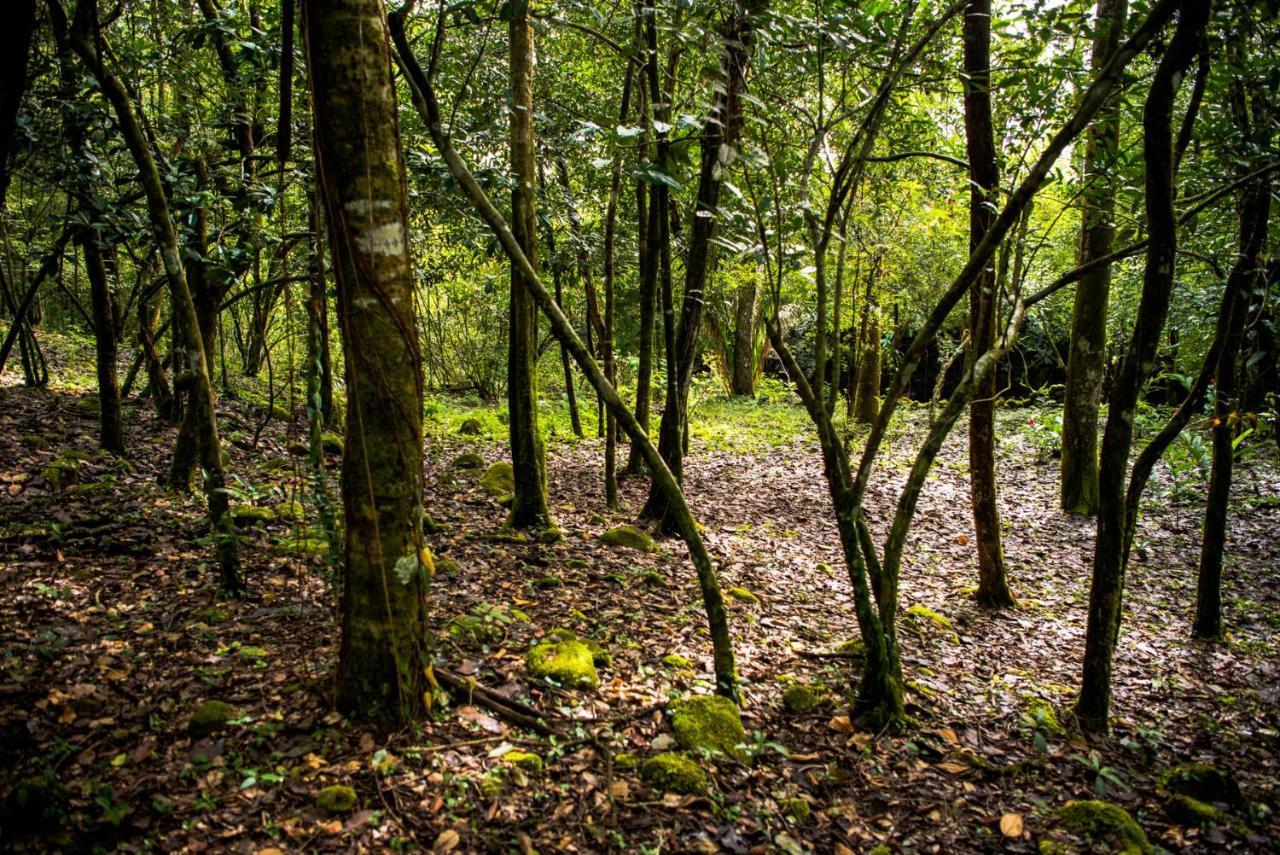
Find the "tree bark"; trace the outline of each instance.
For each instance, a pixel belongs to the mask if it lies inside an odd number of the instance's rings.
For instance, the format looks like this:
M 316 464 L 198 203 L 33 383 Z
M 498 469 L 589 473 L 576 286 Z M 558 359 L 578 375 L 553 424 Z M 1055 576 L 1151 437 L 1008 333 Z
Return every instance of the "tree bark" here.
M 742 99 L 753 36 L 754 17 L 763 10 L 764 0 L 751 0 L 744 5 L 736 5 L 722 35 L 720 74 L 713 103 L 700 134 L 700 169 L 696 209 L 690 229 L 689 249 L 686 257 L 684 290 L 679 325 L 675 334 L 674 351 L 667 366 L 669 392 L 659 430 L 659 450 L 678 481 L 682 478 L 687 402 L 701 329 L 705 288 L 714 260 L 714 236 L 717 225 L 719 200 L 727 170 L 736 156 L 736 144 L 743 124 Z M 669 517 L 669 506 L 663 492 L 652 486 L 642 516 L 658 521 L 663 532 L 674 533 L 675 521 Z M 659 215 L 665 219 L 665 208 Z
M 1068 360 L 1061 441 L 1061 506 L 1069 512 L 1092 514 L 1098 509 L 1098 418 L 1101 389 L 1106 367 L 1106 325 L 1111 275 L 1111 264 L 1100 264 L 1080 280 L 1075 292 Z M 1112 98 L 1099 112 L 1086 134 L 1081 222 L 1077 264 L 1084 265 L 1110 254 L 1114 238 L 1115 182 L 1111 176 L 1111 166 L 1119 145 L 1119 98 Z M 1091 70 L 1094 74 L 1108 63 L 1119 47 L 1127 11 L 1127 0 L 1097 0 L 1095 32 L 1092 49 Z
M 381 0 L 303 0 L 302 18 L 313 108 L 315 160 L 333 260 L 348 393 L 345 446 L 341 474 L 345 527 L 341 641 L 336 678 L 336 701 L 341 712 L 392 728 L 415 718 L 423 711 L 424 669 L 429 663 L 425 637 L 426 598 L 430 563 L 422 539 L 422 364 L 418 345 L 408 238 L 407 194 L 385 12 Z
M 510 275 L 509 330 L 507 385 L 510 447 L 514 474 L 514 491 L 507 525 L 513 528 L 545 528 L 552 524 L 546 494 L 545 457 L 538 421 L 537 390 L 537 310 L 522 272 L 513 265 Z M 511 166 L 515 180 L 512 192 L 512 231 L 532 265 L 537 268 L 536 238 L 533 85 L 534 43 L 528 15 L 528 0 L 517 0 L 511 5 L 509 26 L 510 146 Z
M 963 26 L 965 126 L 970 190 L 970 252 L 980 244 L 995 219 L 999 189 L 999 173 L 995 148 L 990 85 L 990 40 L 992 5 L 990 0 L 974 0 L 966 7 Z M 1007 583 L 1002 546 L 995 466 L 995 421 L 996 371 L 991 371 L 979 382 L 970 406 L 969 457 L 972 508 L 979 581 L 976 599 L 984 605 L 1001 608 L 1015 605 Z M 989 262 L 974 280 L 970 292 L 969 330 L 971 343 L 970 362 L 985 354 L 995 343 L 999 305 L 995 267 Z
M 243 590 L 233 521 L 230 512 L 211 381 L 195 308 L 180 258 L 178 239 L 160 173 L 125 86 L 106 66 L 101 57 L 108 55 L 98 22 L 96 0 L 80 0 L 69 36 L 71 48 L 91 72 L 115 114 L 123 139 L 138 169 L 147 202 L 149 219 L 172 295 L 174 332 L 187 344 L 191 407 L 198 411 L 200 463 L 205 473 L 205 490 L 212 533 L 217 550 L 221 588 L 230 594 Z M 59 0 L 50 0 L 49 8 L 57 28 L 66 33 L 66 16 Z
M 1173 105 L 1180 82 L 1195 55 L 1208 15 L 1209 0 L 1182 0 L 1176 32 L 1155 73 L 1143 112 L 1146 218 L 1150 236 L 1140 301 L 1131 340 L 1121 363 L 1109 400 L 1099 467 L 1099 509 L 1081 688 L 1074 710 L 1083 731 L 1104 734 L 1109 726 L 1112 663 L 1119 632 L 1129 529 L 1125 490 L 1129 454 L 1133 439 L 1135 410 L 1143 387 L 1154 368 L 1171 295 L 1177 248 L 1177 234 L 1173 208 Z

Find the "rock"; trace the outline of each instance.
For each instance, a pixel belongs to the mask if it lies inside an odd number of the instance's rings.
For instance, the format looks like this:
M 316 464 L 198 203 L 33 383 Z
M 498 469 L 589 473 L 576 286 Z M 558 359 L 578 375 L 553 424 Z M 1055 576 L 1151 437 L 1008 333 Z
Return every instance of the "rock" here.
M 305 520 L 305 507 L 301 502 L 295 501 L 289 501 L 276 505 L 273 509 L 273 515 L 276 520 L 287 522 L 300 522 Z
M 685 795 L 699 795 L 707 793 L 708 782 L 705 772 L 692 760 L 680 754 L 668 752 L 657 755 L 645 762 L 640 771 L 641 777 L 658 789 Z
M 592 639 L 580 636 L 572 630 L 565 628 L 557 628 L 548 633 L 548 639 L 552 641 L 578 641 L 585 645 L 591 654 L 593 663 L 599 668 L 606 667 L 612 663 L 611 653 L 603 646 Z
M 537 538 L 538 542 L 548 546 L 559 542 L 564 539 L 564 531 L 555 526 L 551 526 L 539 532 Z
M 526 668 L 530 677 L 552 680 L 567 688 L 588 689 L 597 687 L 599 680 L 593 656 L 588 644 L 576 639 L 556 641 L 544 641 L 531 648 L 526 656 Z
M 476 452 L 464 452 L 455 457 L 450 463 L 450 467 L 456 470 L 469 470 L 478 469 L 484 467 L 486 462 L 483 456 Z
M 1048 819 L 1048 834 L 1040 843 L 1040 852 L 1044 855 L 1066 855 L 1077 852 L 1092 852 L 1100 845 L 1122 855 L 1145 855 L 1154 851 L 1141 828 L 1126 810 L 1116 805 L 1100 800 L 1073 800 L 1054 811 Z
M 320 440 L 322 450 L 325 454 L 340 455 L 344 452 L 344 439 L 341 435 L 331 432 L 325 432 L 321 434 Z
M 667 583 L 666 577 L 654 569 L 648 568 L 638 575 L 638 581 L 647 586 L 652 587 L 665 587 Z
M 634 752 L 621 752 L 614 756 L 614 764 L 617 768 L 624 769 L 633 769 L 639 765 L 639 758 Z
M 275 520 L 275 512 L 270 508 L 253 505 L 234 505 L 231 509 L 232 517 L 237 527 L 244 528 L 256 527 Z
M 232 716 L 232 709 L 230 705 L 220 700 L 207 700 L 200 705 L 192 715 L 188 724 L 188 733 L 197 739 L 206 737 L 225 728 L 228 724 Z
M 1163 799 L 1170 818 L 1184 825 L 1221 824 L 1229 820 L 1226 812 L 1216 806 L 1221 805 L 1228 810 L 1238 810 L 1245 804 L 1238 782 L 1231 774 L 1205 764 L 1187 763 L 1168 768 L 1157 777 L 1157 791 Z
M 725 755 L 744 763 L 750 762 L 750 756 L 742 745 L 747 740 L 738 707 L 729 699 L 718 696 L 694 696 L 673 704 L 671 720 L 675 738 L 682 748 L 691 751 L 705 750 L 713 754 Z
M 536 589 L 544 590 L 558 588 L 564 586 L 564 580 L 557 576 L 549 575 L 540 578 L 532 582 L 532 586 Z
M 1026 708 L 1023 716 L 1029 724 L 1044 731 L 1053 736 L 1062 736 L 1065 732 L 1053 704 L 1037 696 L 1027 696 L 1026 701 Z
M 743 587 L 735 587 L 728 588 L 726 592 L 732 599 L 740 602 L 749 603 L 759 603 L 759 597 L 749 590 Z
M 790 818 L 798 825 L 805 825 L 812 817 L 812 807 L 806 799 L 796 797 L 780 799 L 779 805 L 784 815 Z
M 514 475 L 512 465 L 504 460 L 492 464 L 487 468 L 479 480 L 479 486 L 487 493 L 493 496 L 500 497 L 510 496 L 514 491 Z
M 907 615 L 914 618 L 925 620 L 941 628 L 950 630 L 954 628 L 950 619 L 920 604 L 911 605 L 907 610 Z
M 544 764 L 542 758 L 535 753 L 519 751 L 509 751 L 500 758 L 503 762 L 516 767 L 530 774 L 539 774 L 544 770 Z
M 483 426 L 479 419 L 472 417 L 464 420 L 461 424 L 458 430 L 458 434 L 475 436 L 483 433 Z
M 852 638 L 840 643 L 834 648 L 834 652 L 846 656 L 851 656 L 864 657 L 866 652 L 865 647 L 865 642 L 860 638 Z
M 461 568 L 457 561 L 449 558 L 437 558 L 435 563 L 437 574 L 446 578 L 453 578 L 459 575 Z
M 692 668 L 692 664 L 689 659 L 678 654 L 670 654 L 663 657 L 661 661 L 665 666 L 681 670 L 687 670 Z
M 352 787 L 343 785 L 332 785 L 320 790 L 316 797 L 315 802 L 317 808 L 328 814 L 347 813 L 355 809 L 358 804 L 358 798 L 356 792 Z
M 63 490 L 77 482 L 80 475 L 81 461 L 79 457 L 69 454 L 63 454 L 55 459 L 41 470 L 41 475 L 51 488 L 57 491 Z
M 821 704 L 822 699 L 819 693 L 810 686 L 798 683 L 787 687 L 782 696 L 783 706 L 790 713 L 805 713 L 813 711 Z
M 607 545 L 632 549 L 640 551 L 650 552 L 656 550 L 655 542 L 648 533 L 632 525 L 621 525 L 603 532 L 598 538 Z

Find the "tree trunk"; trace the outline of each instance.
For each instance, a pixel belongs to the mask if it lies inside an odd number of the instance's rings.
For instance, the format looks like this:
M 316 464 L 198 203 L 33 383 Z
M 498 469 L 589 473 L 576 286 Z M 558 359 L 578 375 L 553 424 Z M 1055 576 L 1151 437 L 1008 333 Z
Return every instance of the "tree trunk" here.
M 970 201 L 970 252 L 979 245 L 994 221 L 999 188 L 999 175 L 993 130 L 990 84 L 990 56 L 991 0 L 973 0 L 966 8 L 963 28 L 965 129 L 969 167 Z M 979 579 L 977 600 L 984 605 L 1000 608 L 1015 605 L 1007 584 L 1002 547 L 995 466 L 995 419 L 996 371 L 991 371 L 979 382 L 970 406 L 969 455 L 972 506 Z M 995 343 L 999 305 L 995 268 L 988 262 L 970 288 L 969 330 L 971 343 L 970 362 L 985 354 Z
M 1178 87 L 1194 56 L 1208 16 L 1208 0 L 1185 0 L 1181 3 L 1176 32 L 1155 73 L 1143 112 L 1146 213 L 1149 243 L 1140 301 L 1130 344 L 1123 358 L 1110 395 L 1099 466 L 1099 509 L 1081 688 L 1074 710 L 1080 725 L 1088 733 L 1106 733 L 1110 708 L 1112 663 L 1119 630 L 1130 522 L 1126 508 L 1126 476 L 1134 429 L 1134 414 L 1143 386 L 1153 371 L 1170 300 L 1177 248 L 1177 235 L 1173 209 L 1172 112 Z
M 1212 440 L 1212 462 L 1207 496 L 1192 634 L 1197 638 L 1214 639 L 1222 636 L 1221 584 L 1227 521 L 1234 464 L 1236 423 L 1241 408 L 1237 392 L 1238 358 L 1250 299 L 1263 282 L 1272 185 L 1269 175 L 1244 188 L 1240 207 L 1239 249 L 1226 286 L 1231 295 L 1230 322 L 1215 371 Z M 1236 95 L 1236 123 L 1241 128 L 1266 126 L 1269 116 L 1262 92 L 1253 97 L 1254 115 L 1250 123 L 1242 92 Z M 1271 134 L 1268 129 L 1256 135 Z
M 1076 286 L 1069 351 L 1061 440 L 1061 506 L 1071 513 L 1095 513 L 1098 505 L 1098 466 L 1097 447 L 1099 402 L 1106 364 L 1106 330 L 1111 274 L 1110 264 L 1102 264 L 1084 276 Z M 1083 197 L 1077 265 L 1083 265 L 1110 254 L 1114 235 L 1115 184 L 1110 170 L 1119 144 L 1119 98 L 1115 97 L 1105 104 L 1087 133 L 1082 181 L 1087 185 Z M 1096 74 L 1118 50 L 1127 12 L 1127 0 L 1097 0 L 1095 33 L 1090 70 Z
M 687 402 L 702 324 L 705 288 L 714 260 L 714 235 L 717 224 L 719 200 L 727 170 L 736 156 L 736 145 L 743 122 L 741 96 L 745 86 L 745 75 L 749 61 L 755 15 L 762 11 L 763 0 L 754 0 L 743 6 L 736 5 L 724 29 L 720 65 L 721 80 L 715 88 L 716 95 L 700 135 L 700 169 L 696 210 L 690 228 L 689 249 L 686 257 L 684 292 L 678 329 L 675 335 L 674 352 L 667 365 L 669 395 L 665 403 L 659 434 L 659 450 L 678 481 L 682 478 Z M 652 486 L 642 516 L 660 522 L 660 528 L 667 533 L 674 532 L 675 521 L 669 517 L 669 505 L 663 492 Z M 666 217 L 665 208 L 659 216 Z
M 622 176 L 622 150 L 620 146 L 614 155 L 611 172 L 610 191 L 606 213 L 604 232 L 603 262 L 605 299 L 603 326 L 599 341 L 603 357 L 606 378 L 612 386 L 617 386 L 617 372 L 614 346 L 615 306 L 615 237 Z M 604 481 L 606 504 L 610 509 L 618 506 L 617 474 L 617 421 L 611 411 L 606 414 Z M 628 59 L 619 113 L 619 123 L 624 123 L 629 113 L 634 77 L 634 65 Z
M 857 385 L 854 406 L 854 420 L 860 424 L 871 424 L 876 420 L 880 405 L 881 357 L 881 331 L 878 310 L 870 304 L 871 288 L 871 280 L 868 280 L 867 301 L 864 305 L 865 321 L 861 356 L 856 367 L 857 377 Z
M 180 249 L 164 186 L 146 137 L 134 111 L 127 89 L 103 63 L 102 57 L 109 54 L 100 31 L 95 0 L 82 0 L 77 4 L 75 26 L 70 32 L 70 46 L 90 70 L 114 111 L 122 135 L 139 172 L 147 202 L 149 218 L 170 289 L 173 306 L 173 327 L 178 339 L 188 343 L 190 406 L 198 413 L 200 462 L 205 474 L 205 489 L 211 527 L 217 550 L 221 587 L 230 594 L 243 590 L 236 547 L 236 536 L 229 505 L 211 381 L 195 308 L 180 258 Z M 50 0 L 49 8 L 57 30 L 66 33 L 66 17 L 59 0 Z
M 423 707 L 424 669 L 429 663 L 425 638 L 426 597 L 430 563 L 422 538 L 422 375 L 408 246 L 407 194 L 384 7 L 380 0 L 303 0 L 302 15 L 313 107 L 315 159 L 336 279 L 348 395 L 345 444 L 341 478 L 346 527 L 342 603 L 342 635 L 336 677 L 336 701 L 341 712 L 392 728 L 418 717 Z
M 749 277 L 734 293 L 730 387 L 731 394 L 736 396 L 753 397 L 755 393 L 758 361 L 756 357 L 756 328 L 757 314 L 756 309 L 758 286 L 754 277 Z
M 522 273 L 513 265 L 510 275 L 508 379 L 509 436 L 514 478 L 514 491 L 507 525 L 513 528 L 545 528 L 552 524 L 547 502 L 544 451 L 538 421 L 537 390 L 537 309 Z M 534 120 L 532 93 L 534 55 L 533 34 L 528 15 L 528 0 L 518 0 L 511 6 L 509 26 L 510 143 L 511 164 L 515 182 L 512 192 L 512 229 L 527 257 L 537 268 L 535 203 Z

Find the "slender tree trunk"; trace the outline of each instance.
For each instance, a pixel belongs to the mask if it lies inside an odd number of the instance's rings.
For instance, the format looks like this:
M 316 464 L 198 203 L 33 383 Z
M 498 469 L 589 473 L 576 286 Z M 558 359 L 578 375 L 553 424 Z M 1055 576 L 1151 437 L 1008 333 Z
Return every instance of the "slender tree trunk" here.
M 684 291 L 679 326 L 675 334 L 674 350 L 667 366 L 669 391 L 659 432 L 659 450 L 678 481 L 682 477 L 687 402 L 702 324 L 705 288 L 714 260 L 714 235 L 717 224 L 719 200 L 726 172 L 736 155 L 737 140 L 743 124 L 742 97 L 752 42 L 754 19 L 763 9 L 763 0 L 754 0 L 750 4 L 735 7 L 724 30 L 720 72 L 721 77 L 711 109 L 701 131 L 700 144 L 701 152 L 697 204 L 690 230 L 689 247 L 686 258 Z M 652 486 L 642 516 L 659 521 L 662 531 L 674 532 L 675 521 L 668 516 L 669 505 L 663 492 Z
M 537 390 L 537 309 L 522 273 L 513 265 L 510 276 L 508 375 L 509 438 L 514 476 L 514 492 L 507 524 L 513 528 L 545 528 L 552 524 L 547 502 L 544 451 L 538 421 Z M 515 183 L 512 192 L 512 229 L 527 257 L 537 268 L 535 203 L 534 120 L 532 93 L 534 55 L 533 34 L 528 15 L 528 0 L 518 0 L 511 6 L 509 26 L 510 152 Z
M 870 303 L 872 279 L 868 279 L 866 294 L 867 299 L 863 308 L 865 318 L 861 357 L 857 365 L 857 384 L 854 408 L 854 420 L 860 424 L 871 424 L 876 420 L 880 405 L 881 368 L 882 350 L 879 310 Z
M 611 386 L 617 387 L 617 374 L 614 333 L 615 321 L 615 237 L 622 176 L 622 148 L 614 153 L 604 233 L 604 277 L 605 303 L 603 325 L 600 340 L 606 378 Z M 612 412 L 607 412 L 605 430 L 605 448 L 604 485 L 607 508 L 616 508 L 618 504 L 617 475 L 617 422 Z M 630 100 L 635 77 L 634 64 L 628 60 L 619 112 L 619 123 L 625 122 L 630 110 Z
M 313 107 L 315 159 L 336 279 L 348 399 L 342 483 L 346 535 L 342 601 L 342 634 L 336 678 L 336 701 L 341 711 L 390 728 L 415 718 L 423 709 L 424 669 L 429 663 L 425 636 L 426 598 L 430 563 L 422 539 L 422 366 L 418 344 L 408 243 L 407 193 L 384 6 L 380 0 L 303 0 L 302 17 Z
M 635 417 L 642 428 L 648 434 L 652 401 L 653 352 L 659 259 L 660 227 L 654 212 L 665 209 L 665 196 L 660 185 L 637 181 L 636 189 L 638 266 L 639 330 Z M 651 24 L 656 12 L 656 6 L 649 0 L 643 29 L 646 52 L 645 77 L 640 84 L 639 112 L 644 130 L 638 152 L 640 169 L 644 169 L 648 163 L 652 121 L 649 114 L 650 92 L 657 78 L 656 25 Z M 644 466 L 640 445 L 633 440 L 624 472 L 637 473 Z
M 1112 663 L 1119 631 L 1130 522 L 1126 508 L 1126 475 L 1134 430 L 1134 414 L 1143 387 L 1154 368 L 1171 295 L 1177 248 L 1177 235 L 1173 209 L 1173 105 L 1180 82 L 1195 55 L 1208 15 L 1209 0 L 1182 0 L 1176 32 L 1155 73 L 1143 112 L 1146 214 L 1149 240 L 1141 297 L 1132 337 L 1110 394 L 1099 467 L 1099 509 L 1081 688 L 1074 711 L 1085 732 L 1106 733 L 1110 708 Z
M 1099 403 L 1106 362 L 1106 330 L 1111 272 L 1110 264 L 1100 265 L 1086 275 L 1076 286 L 1068 360 L 1061 443 L 1061 503 L 1064 511 L 1093 514 L 1098 508 L 1098 467 L 1097 448 Z M 1114 237 L 1115 184 L 1110 171 L 1119 143 L 1119 98 L 1113 97 L 1099 112 L 1086 137 L 1083 180 L 1087 186 L 1082 199 L 1081 230 L 1076 264 L 1083 265 L 1110 254 Z M 1127 13 L 1127 0 L 1097 0 L 1096 27 L 1090 69 L 1093 74 L 1108 63 L 1118 49 Z
M 758 287 L 755 277 L 749 277 L 734 293 L 733 325 L 731 330 L 732 342 L 730 382 L 730 390 L 733 395 L 751 397 L 755 395 L 757 362 L 756 353 L 756 332 Z
M 95 232 L 86 236 L 83 242 L 86 268 L 90 286 L 95 339 L 96 363 L 100 410 L 100 440 L 103 450 L 122 456 L 125 450 L 124 436 L 121 415 L 119 384 L 116 369 L 118 350 L 118 335 L 115 306 L 103 253 L 100 236 Z
M 75 25 L 70 32 L 70 45 L 93 75 L 114 111 L 123 138 L 137 167 L 147 201 L 149 218 L 169 285 L 174 309 L 173 324 L 178 339 L 188 343 L 189 382 L 191 389 L 191 408 L 198 410 L 200 459 L 204 475 L 210 522 L 217 548 L 221 587 L 232 594 L 242 589 L 234 526 L 230 512 L 211 382 L 197 315 L 180 258 L 180 249 L 163 183 L 143 129 L 136 116 L 127 90 L 101 60 L 107 53 L 99 27 L 95 0 L 80 0 L 76 9 Z M 59 31 L 66 32 L 66 17 L 59 0 L 49 0 L 49 9 Z
M 990 38 L 992 5 L 990 0 L 973 0 L 966 8 L 963 29 L 964 54 L 965 122 L 970 184 L 970 252 L 979 245 L 994 221 L 999 188 L 999 176 L 992 120 L 990 82 Z M 981 604 L 999 608 L 1015 605 L 1007 583 L 1003 554 L 995 466 L 995 419 L 996 371 L 991 371 L 979 383 L 970 406 L 969 451 L 972 508 L 979 579 L 977 598 Z M 969 328 L 971 343 L 970 360 L 983 355 L 995 344 L 999 304 L 994 266 L 986 265 L 971 287 Z
M 1214 639 L 1222 636 L 1221 585 L 1227 521 L 1234 465 L 1236 422 L 1240 407 L 1237 388 L 1238 360 L 1249 302 L 1265 278 L 1265 254 L 1269 221 L 1272 183 L 1268 175 L 1242 191 L 1237 260 L 1233 266 L 1226 286 L 1231 295 L 1231 314 L 1226 337 L 1216 366 L 1212 426 L 1212 462 L 1207 496 L 1192 634 L 1197 638 Z M 1236 120 L 1239 127 L 1265 127 L 1270 117 L 1263 93 L 1258 92 L 1253 99 L 1254 115 L 1250 122 L 1242 93 L 1236 94 Z M 1271 134 L 1269 129 L 1255 135 Z

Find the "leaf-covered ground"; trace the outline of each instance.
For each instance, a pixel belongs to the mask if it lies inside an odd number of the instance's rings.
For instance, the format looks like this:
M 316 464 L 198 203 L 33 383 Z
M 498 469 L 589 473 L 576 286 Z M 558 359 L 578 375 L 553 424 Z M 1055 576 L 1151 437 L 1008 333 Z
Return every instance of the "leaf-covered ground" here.
M 245 531 L 244 555 L 252 595 L 236 602 L 217 598 L 200 502 L 159 488 L 173 433 L 144 406 L 128 407 L 129 460 L 99 456 L 92 396 L 7 386 L 0 389 L 0 792 L 7 806 L 0 847 L 260 851 L 434 850 L 443 851 L 814 851 L 1033 852 L 1054 807 L 1101 793 L 1133 812 L 1152 842 L 1173 851 L 1265 850 L 1279 845 L 1277 777 L 1280 595 L 1280 505 L 1273 452 L 1250 461 L 1237 480 L 1226 577 L 1228 642 L 1211 645 L 1189 641 L 1201 501 L 1162 472 L 1141 522 L 1116 670 L 1116 732 L 1093 746 L 1072 735 L 1065 715 L 1079 671 L 1093 524 L 1055 510 L 1055 463 L 1036 454 L 1021 411 L 1006 412 L 1001 468 L 1006 551 L 1019 608 L 998 614 L 975 607 L 963 442 L 950 441 L 923 498 L 903 577 L 901 629 L 913 722 L 905 735 L 854 731 L 843 708 L 857 660 L 835 650 L 857 634 L 814 444 L 799 433 L 740 445 L 713 439 L 753 430 L 749 404 L 705 416 L 687 468 L 690 496 L 728 587 L 740 588 L 731 615 L 744 690 L 750 764 L 704 762 L 713 783 L 707 796 L 660 794 L 631 765 L 670 745 L 669 699 L 711 690 L 709 649 L 692 570 L 675 540 L 650 554 L 602 545 L 599 533 L 631 518 L 643 499 L 642 479 L 624 481 L 624 510 L 604 509 L 597 442 L 552 442 L 549 457 L 552 507 L 566 538 L 551 545 L 506 536 L 503 507 L 477 486 L 477 472 L 451 465 L 462 451 L 502 459 L 501 428 L 490 418 L 481 437 L 458 436 L 453 410 L 433 414 L 426 504 L 442 530 L 430 537 L 438 565 L 430 606 L 441 665 L 537 709 L 566 736 L 549 741 L 465 697 L 456 698 L 416 731 L 380 738 L 332 713 L 329 694 L 336 643 L 333 602 L 313 525 L 285 514 Z M 221 411 L 241 500 L 267 506 L 301 500 L 300 422 L 260 424 L 263 409 L 227 399 Z M 1171 820 L 1154 783 L 1161 770 L 1186 760 L 1210 763 L 1235 773 L 1247 799 L 1225 823 L 1191 827 Z M 567 691 L 529 681 L 523 659 L 532 642 L 560 628 L 601 643 L 613 656 L 596 691 Z M 895 433 L 869 505 L 881 535 L 920 426 L 917 413 Z M 230 704 L 231 721 L 203 739 L 191 735 L 191 714 L 208 699 Z M 795 682 L 815 687 L 823 703 L 812 712 L 786 712 L 781 694 Z M 352 786 L 358 802 L 349 812 L 320 811 L 316 794 L 333 784 Z M 70 450 L 82 452 L 56 488 L 47 467 Z M 502 757 L 513 749 L 539 754 L 544 770 L 522 769 Z M 37 779 L 44 782 L 24 810 L 14 811 L 15 791 Z

